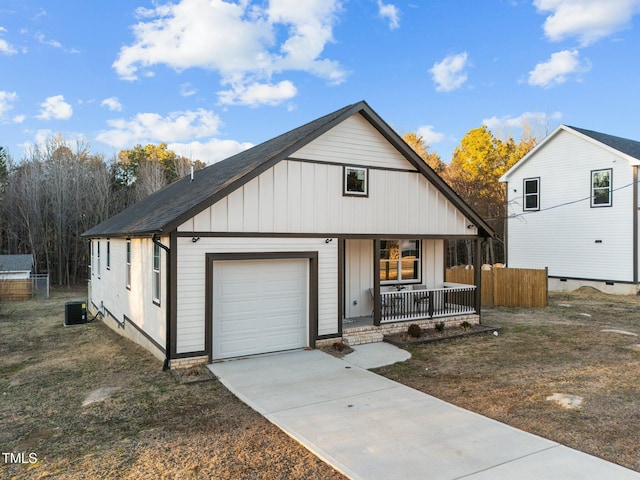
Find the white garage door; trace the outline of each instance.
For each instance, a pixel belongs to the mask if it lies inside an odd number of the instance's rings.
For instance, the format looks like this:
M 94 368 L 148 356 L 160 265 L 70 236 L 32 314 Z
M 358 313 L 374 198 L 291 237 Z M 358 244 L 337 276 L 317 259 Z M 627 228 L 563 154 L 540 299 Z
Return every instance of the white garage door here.
M 212 358 L 219 359 L 307 347 L 308 309 L 308 259 L 278 259 L 276 260 L 263 260 L 215 261 L 213 268 L 213 327 Z

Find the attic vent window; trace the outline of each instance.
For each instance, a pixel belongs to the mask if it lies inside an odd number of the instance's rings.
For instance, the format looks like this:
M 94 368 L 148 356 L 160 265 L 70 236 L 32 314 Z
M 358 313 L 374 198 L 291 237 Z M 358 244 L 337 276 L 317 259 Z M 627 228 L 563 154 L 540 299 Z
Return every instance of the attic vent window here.
M 344 179 L 343 183 L 344 187 L 343 192 L 344 196 L 368 196 L 368 169 L 363 167 L 345 166 L 344 169 Z

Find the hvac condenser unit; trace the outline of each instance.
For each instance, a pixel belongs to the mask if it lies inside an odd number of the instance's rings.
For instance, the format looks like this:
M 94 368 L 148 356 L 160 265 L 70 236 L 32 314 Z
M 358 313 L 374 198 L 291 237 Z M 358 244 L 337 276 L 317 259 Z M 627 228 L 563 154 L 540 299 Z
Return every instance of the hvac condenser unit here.
M 65 303 L 65 317 L 64 324 L 65 326 L 83 324 L 87 322 L 86 302 L 75 301 L 77 302 L 69 302 Z

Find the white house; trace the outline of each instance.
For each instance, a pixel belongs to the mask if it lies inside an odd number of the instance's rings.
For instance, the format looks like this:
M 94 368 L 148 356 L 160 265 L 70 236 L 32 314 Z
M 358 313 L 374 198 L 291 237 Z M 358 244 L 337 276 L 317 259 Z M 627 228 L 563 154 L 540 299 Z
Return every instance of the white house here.
M 507 263 L 510 268 L 548 268 L 549 290 L 568 291 L 583 286 L 590 286 L 609 293 L 637 293 L 639 289 L 638 266 L 638 166 L 640 162 L 640 142 L 573 127 L 561 125 L 549 135 L 526 156 L 505 173 L 500 180 L 507 183 Z
M 350 319 L 357 319 L 361 329 L 375 331 L 403 321 L 430 321 L 434 318 L 480 320 L 480 287 L 444 285 L 444 239 L 473 239 L 478 253 L 483 239 L 493 234 L 492 229 L 453 192 L 364 101 L 341 109 L 181 179 L 83 234 L 91 239 L 92 261 L 89 300 L 90 311 L 103 313 L 105 322 L 165 360 L 165 367 L 275 351 L 316 346 L 346 337 Z

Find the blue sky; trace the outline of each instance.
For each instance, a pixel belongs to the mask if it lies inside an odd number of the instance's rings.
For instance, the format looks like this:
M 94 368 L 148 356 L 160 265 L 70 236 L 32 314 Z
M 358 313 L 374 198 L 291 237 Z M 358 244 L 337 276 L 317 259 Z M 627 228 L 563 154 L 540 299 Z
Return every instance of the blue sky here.
M 137 144 L 166 142 L 176 153 L 211 163 L 363 98 L 400 134 L 417 131 L 446 163 L 465 132 L 486 123 L 496 135 L 520 137 L 523 118 L 540 134 L 562 123 L 639 140 L 640 34 L 638 30 L 640 0 L 268 0 L 172 0 L 61 1 L 0 0 L 0 63 L 3 73 L 0 83 L 0 141 L 18 161 L 32 145 L 59 133 L 68 141 L 83 140 L 108 157 Z

